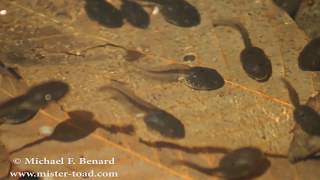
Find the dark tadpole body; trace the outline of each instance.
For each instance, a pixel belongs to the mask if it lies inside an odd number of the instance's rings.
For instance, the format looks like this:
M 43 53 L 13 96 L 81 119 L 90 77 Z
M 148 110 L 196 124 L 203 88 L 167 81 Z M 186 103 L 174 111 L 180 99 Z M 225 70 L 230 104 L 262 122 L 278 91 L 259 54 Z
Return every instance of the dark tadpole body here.
M 299 128 L 294 128 L 293 134 L 294 132 L 293 138 L 290 144 L 288 152 L 288 158 L 291 163 L 295 163 L 311 158 L 315 157 L 316 153 L 320 152 L 320 117 L 317 112 L 319 109 L 318 103 L 319 99 L 319 96 L 311 97 L 308 100 L 306 105 L 301 105 L 300 102 L 299 97 L 296 91 L 289 82 L 283 79 L 284 84 L 288 90 L 290 99 L 295 108 L 293 113 L 295 122 L 299 124 Z
M 294 18 L 300 6 L 301 2 L 301 0 L 273 0 L 274 3 L 285 11 L 293 18 Z
M 307 133 L 310 135 L 315 135 L 319 136 L 320 134 L 320 115 L 315 110 L 310 107 L 306 105 L 301 105 L 299 99 L 299 97 L 297 93 L 290 83 L 287 80 L 283 79 L 282 80 L 288 90 L 290 99 L 295 108 L 293 113 L 295 122 Z
M 136 27 L 144 29 L 147 28 L 150 23 L 150 18 L 148 14 L 144 9 L 142 9 L 144 8 L 134 1 L 130 0 L 122 0 L 122 4 L 120 9 L 123 16 L 131 25 Z
M 188 86 L 194 89 L 199 90 L 213 90 L 218 89 L 224 86 L 224 82 L 225 84 L 223 77 L 215 70 L 210 68 L 202 67 L 193 67 L 191 68 L 184 73 L 188 75 L 185 78 L 186 81 Z
M 33 87 L 23 95 L 13 98 L 1 104 L 0 105 L 0 117 L 2 122 L 15 124 L 22 123 L 30 119 L 42 108 L 46 107 L 50 102 L 57 101 L 66 95 L 69 90 L 69 85 L 61 81 L 47 81 Z
M 199 25 L 201 21 L 201 17 L 200 14 L 196 8 L 185 0 L 141 0 L 143 1 L 155 3 L 160 5 L 160 11 L 164 17 L 167 22 L 174 25 L 182 27 L 190 27 Z
M 120 83 L 113 81 L 111 84 L 100 88 L 100 90 L 113 90 L 115 91 L 124 97 L 132 104 L 139 109 L 145 112 L 146 114 L 144 117 L 144 121 L 147 127 L 150 129 L 158 132 L 163 136 L 171 138 L 184 138 L 185 136 L 185 130 L 184 126 L 181 121 L 169 113 L 161 109 L 160 109 L 136 96 L 129 90 L 124 88 Z
M 220 161 L 218 167 L 214 168 L 203 167 L 194 163 L 187 161 L 177 161 L 173 164 L 181 164 L 189 167 L 199 171 L 208 175 L 215 175 L 220 176 L 224 179 L 249 179 L 260 176 L 270 167 L 270 163 L 261 150 L 253 147 L 246 147 L 237 149 L 226 154 Z
M 241 51 L 240 58 L 241 63 L 243 68 L 249 77 L 259 82 L 264 82 L 268 80 L 271 76 L 272 74 L 272 67 L 271 62 L 265 53 L 261 48 L 253 46 L 247 30 L 241 23 L 235 21 L 229 20 L 220 20 L 218 21 L 214 21 L 213 24 L 214 27 L 219 26 L 229 26 L 236 29 L 240 32 L 244 42 L 245 46 L 245 48 Z
M 198 66 L 192 67 L 185 65 L 179 64 L 175 64 L 177 65 L 171 65 L 164 67 L 159 67 L 161 68 L 157 70 L 155 69 L 146 69 L 138 67 L 140 69 L 147 73 L 156 75 L 160 80 L 162 75 L 163 79 L 171 80 L 172 81 L 176 81 L 183 80 L 187 86 L 193 89 L 198 90 L 215 90 L 220 88 L 224 86 L 225 82 L 223 78 L 216 70 L 211 68 L 203 67 Z
M 310 41 L 304 48 L 300 54 L 298 60 L 299 66 L 301 70 L 308 71 L 320 71 L 320 37 L 319 37 Z
M 86 4 L 85 5 L 85 9 L 89 18 L 95 21 L 104 26 L 111 28 L 118 28 L 122 26 L 123 24 L 123 18 L 121 12 L 111 4 L 105 0 L 85 0 Z
M 57 101 L 64 97 L 69 90 L 69 85 L 64 82 L 61 81 L 51 80 L 32 87 L 27 93 L 26 100 L 35 105 L 32 107 L 36 107 L 40 108 L 47 105 L 49 102 L 53 101 Z

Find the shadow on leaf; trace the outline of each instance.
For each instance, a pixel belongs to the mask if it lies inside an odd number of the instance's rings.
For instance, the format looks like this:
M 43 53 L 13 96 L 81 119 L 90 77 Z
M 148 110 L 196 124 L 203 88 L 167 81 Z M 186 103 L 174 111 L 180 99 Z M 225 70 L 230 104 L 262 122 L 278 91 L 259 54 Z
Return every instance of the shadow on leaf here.
M 200 147 L 195 147 L 197 146 L 192 147 L 184 146 L 177 144 L 169 142 L 162 141 L 150 142 L 144 140 L 140 138 L 139 141 L 140 143 L 145 144 L 145 145 L 150 147 L 162 149 L 163 148 L 179 150 L 185 152 L 194 154 L 201 153 L 227 153 L 229 150 L 227 148 L 219 147 L 206 146 Z
M 245 148 L 240 148 L 230 152 L 225 155 L 220 161 L 218 167 L 213 168 L 203 167 L 192 162 L 188 161 L 176 161 L 172 163 L 175 165 L 183 165 L 196 170 L 202 173 L 206 174 L 210 176 L 215 175 L 223 178 L 224 179 L 241 179 L 245 180 L 250 179 L 261 176 L 267 171 L 270 166 L 269 160 L 264 156 L 263 152 L 256 148 L 252 147 L 243 147 Z
M 33 142 L 25 145 L 17 149 L 10 152 L 12 154 L 41 143 L 52 140 L 62 142 L 68 143 L 69 142 L 73 142 L 84 138 L 88 136 L 92 133 L 98 128 L 101 128 L 110 133 L 113 134 L 121 133 L 129 135 L 133 135 L 136 131 L 132 125 L 121 126 L 113 125 L 104 125 L 93 119 L 94 115 L 90 112 L 84 111 L 80 111 L 75 111 L 69 112 L 70 119 L 64 121 L 57 125 L 51 135 L 40 139 Z

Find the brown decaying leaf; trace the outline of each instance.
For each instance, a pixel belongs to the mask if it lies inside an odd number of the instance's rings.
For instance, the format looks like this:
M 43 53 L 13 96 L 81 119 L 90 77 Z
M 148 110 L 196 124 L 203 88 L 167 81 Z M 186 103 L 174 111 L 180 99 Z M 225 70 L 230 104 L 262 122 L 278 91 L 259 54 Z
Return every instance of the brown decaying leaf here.
M 250 4 L 245 1 L 235 4 L 222 1 L 215 1 L 210 8 L 206 1 L 189 1 L 204 13 L 216 12 L 223 15 L 243 16 L 255 43 L 266 50 L 275 65 L 275 73 L 269 82 L 258 86 L 244 74 L 237 62 L 241 43 L 237 34 L 221 30 L 208 30 L 209 24 L 197 29 L 199 33 L 186 29 L 180 30 L 173 27 L 154 29 L 140 33 L 127 27 L 115 30 L 104 29 L 87 19 L 78 1 L 68 1 L 68 7 L 75 7 L 74 11 L 61 10 L 59 14 L 55 12 L 60 7 L 51 1 L 47 4 L 39 1 L 19 1 L 1 2 L 9 11 L 8 19 L 20 15 L 23 20 L 33 20 L 38 23 L 28 27 L 30 31 L 20 31 L 21 27 L 17 26 L 6 38 L 15 42 L 23 37 L 27 44 L 15 48 L 24 50 L 23 56 L 27 63 L 21 63 L 23 76 L 30 84 L 55 77 L 66 80 L 73 87 L 72 92 L 62 103 L 66 110 L 82 109 L 94 114 L 96 120 L 104 124 L 123 124 L 132 118 L 114 103 L 106 102 L 105 97 L 92 90 L 103 85 L 109 77 L 120 78 L 130 82 L 138 94 L 162 107 L 165 107 L 183 119 L 187 128 L 187 136 L 184 141 L 174 142 L 180 147 L 212 146 L 234 148 L 246 145 L 253 145 L 270 152 L 285 154 L 291 136 L 287 133 L 293 123 L 287 118 L 292 108 L 285 91 L 281 92 L 282 85 L 277 77 L 285 76 L 296 83 L 301 100 L 305 101 L 314 87 L 310 86 L 309 74 L 298 71 L 294 60 L 306 41 L 304 36 L 293 24 L 285 25 L 282 21 L 291 21 L 285 17 L 271 17 L 279 13 L 266 2 L 259 2 Z M 222 154 L 193 154 L 173 149 L 154 149 L 140 143 L 137 137 L 123 134 L 114 134 L 98 129 L 88 136 L 70 143 L 55 141 L 47 141 L 14 154 L 10 157 L 47 157 L 53 159 L 62 157 L 87 157 L 91 159 L 107 159 L 114 156 L 118 165 L 110 166 L 86 166 L 80 165 L 50 166 L 51 171 L 87 171 L 91 169 L 98 171 L 119 171 L 121 179 L 143 178 L 150 179 L 209 179 L 210 177 L 192 170 L 170 166 L 170 161 L 187 159 L 198 164 L 210 167 L 216 166 Z M 124 63 L 123 51 L 107 48 L 88 51 L 86 58 L 75 56 L 69 56 L 62 52 L 70 52 L 69 50 L 82 49 L 106 42 L 121 42 L 123 48 L 129 46 L 136 40 L 135 44 L 144 47 L 155 54 L 145 53 L 146 59 L 152 59 L 152 63 L 167 63 L 185 54 L 181 49 L 199 53 L 196 65 L 213 66 L 226 77 L 226 87 L 220 91 L 206 94 L 192 92 L 177 85 L 154 85 L 154 82 L 141 79 L 139 75 L 125 74 L 126 70 L 130 70 L 129 65 Z M 40 139 L 36 130 L 45 125 L 55 126 L 71 118 L 58 105 L 52 104 L 28 123 L 17 126 L 1 125 L 2 134 L 1 139 L 10 151 Z M 290 166 L 287 160 L 272 158 L 270 170 L 263 175 L 260 179 L 318 179 L 316 168 L 320 165 L 312 161 Z M 132 123 L 137 127 L 137 136 L 142 136 L 149 140 L 155 140 L 153 136 L 143 130 L 143 126 L 137 120 Z M 32 34 L 33 27 L 54 27 L 51 34 L 44 34 L 39 30 L 38 34 Z M 37 171 L 45 171 L 48 167 L 36 165 L 20 165 L 19 168 Z M 16 96 L 13 90 L 1 89 L 1 97 Z M 150 27 L 162 27 L 166 23 L 156 19 Z M 244 16 L 245 11 L 239 8 L 239 4 L 255 16 Z M 33 53 L 37 54 L 32 62 L 28 61 Z M 17 46 L 13 43 L 3 49 Z M 10 21 L 6 21 L 6 27 L 10 27 Z M 162 36 L 160 41 L 158 32 L 162 32 Z M 231 11 L 224 8 L 227 4 Z M 218 59 L 213 65 L 212 59 Z M 124 119 L 116 122 L 112 119 Z M 22 27 L 24 21 L 19 20 Z M 209 34 L 205 38 L 201 38 L 205 34 Z
M 9 159 L 9 154 L 3 143 L 0 143 L 0 179 L 4 179 L 8 175 L 11 168 L 11 163 Z

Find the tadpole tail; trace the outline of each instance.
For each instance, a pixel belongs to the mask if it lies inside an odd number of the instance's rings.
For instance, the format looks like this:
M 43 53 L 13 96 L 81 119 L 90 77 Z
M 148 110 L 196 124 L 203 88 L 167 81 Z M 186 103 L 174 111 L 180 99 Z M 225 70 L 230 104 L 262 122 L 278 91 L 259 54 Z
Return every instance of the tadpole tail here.
M 282 78 L 281 79 L 285 86 L 288 90 L 289 96 L 292 103 L 295 107 L 296 107 L 300 106 L 300 102 L 298 94 L 296 91 L 289 82 L 290 81 L 285 80 L 287 79 Z
M 18 73 L 16 69 L 11 67 L 7 67 L 2 63 L 0 61 L 0 74 L 7 76 L 8 76 L 15 79 L 16 80 L 21 80 L 22 78 L 22 76 Z
M 287 159 L 288 157 L 288 155 L 282 154 L 278 154 L 272 153 L 264 152 L 264 155 L 267 157 L 279 159 Z
M 126 48 L 120 45 L 115 44 L 108 42 L 106 43 L 90 47 L 83 50 L 84 51 L 86 52 L 87 51 L 98 48 L 103 48 L 109 46 L 117 48 L 122 48 L 120 49 L 128 50 Z
M 155 74 L 153 75 L 160 74 L 188 74 L 188 73 L 191 68 L 190 66 L 182 64 L 170 64 L 168 65 L 156 67 L 145 68 L 140 65 L 133 65 L 134 67 L 143 72 L 150 74 Z
M 33 142 L 27 144 L 21 147 L 10 152 L 8 153 L 11 155 L 18 152 L 33 146 L 39 144 L 40 144 L 45 141 L 50 140 L 50 135 L 49 137 L 45 137 L 37 140 Z
M 214 20 L 212 23 L 213 27 L 220 26 L 228 26 L 233 28 L 239 31 L 241 35 L 245 45 L 248 49 L 248 47 L 252 47 L 252 43 L 250 38 L 249 33 L 247 30 L 241 23 L 234 20 L 228 19 L 225 19 L 221 20 Z
M 169 0 L 138 0 L 141 2 L 154 3 L 156 3 L 162 5 Z
M 126 57 L 127 56 L 126 60 L 130 62 L 138 60 L 139 58 L 145 56 L 145 54 L 139 51 L 127 48 L 124 46 L 116 44 L 110 42 L 106 42 L 106 43 L 98 45 L 84 49 L 83 52 L 86 52 L 93 49 L 100 48 L 104 48 L 109 46 L 110 47 L 118 48 L 123 50 L 127 53 Z
M 111 43 L 108 43 L 104 46 L 109 46 L 122 49 L 124 50 L 128 50 L 128 49 L 120 45 L 115 44 Z
M 180 161 L 175 161 L 171 164 L 176 165 L 183 165 L 196 170 L 202 173 L 206 174 L 210 176 L 214 175 L 222 170 L 220 169 L 222 168 L 216 167 L 218 168 L 213 168 L 203 167 L 199 165 L 189 161 L 179 160 Z
M 9 67 L 7 69 L 9 73 L 10 71 L 10 73 L 16 80 L 20 80 L 23 79 L 21 75 L 19 74 L 15 68 Z
M 125 98 L 132 104 L 138 108 L 143 111 L 145 111 L 148 109 L 152 110 L 157 108 L 151 104 L 136 96 L 135 93 L 125 87 L 122 82 L 120 82 L 116 80 L 111 80 L 110 84 L 99 88 L 98 90 L 100 91 L 111 90 L 115 91 L 121 95 Z

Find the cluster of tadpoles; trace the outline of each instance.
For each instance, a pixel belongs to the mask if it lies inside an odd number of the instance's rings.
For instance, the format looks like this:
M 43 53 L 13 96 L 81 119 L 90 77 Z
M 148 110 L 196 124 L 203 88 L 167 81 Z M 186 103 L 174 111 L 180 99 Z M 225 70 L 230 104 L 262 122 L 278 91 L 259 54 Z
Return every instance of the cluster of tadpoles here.
M 160 6 L 159 10 L 164 17 L 167 22 L 184 28 L 195 26 L 200 24 L 200 15 L 196 8 L 184 0 L 140 0 L 139 2 L 131 0 L 121 0 L 120 10 L 110 3 L 104 0 L 86 0 L 85 9 L 89 18 L 95 20 L 100 24 L 109 28 L 117 28 L 121 27 L 124 23 L 124 19 L 133 26 L 138 28 L 145 29 L 149 26 L 150 22 L 150 18 L 148 14 L 143 7 L 149 7 L 154 8 Z M 148 3 L 146 4 L 140 4 L 142 3 Z
M 69 86 L 65 83 L 61 81 L 48 81 L 34 86 L 24 94 L 9 100 L 0 105 L 1 122 L 9 124 L 19 124 L 24 123 L 30 120 L 42 109 L 46 107 L 50 103 L 58 101 L 69 92 Z M 172 164 L 182 164 L 198 170 L 209 175 L 220 173 L 220 176 L 229 179 L 235 177 L 248 177 L 260 175 L 268 168 L 270 163 L 259 149 L 251 147 L 245 147 L 228 153 L 221 161 L 219 168 L 207 169 L 202 169 L 194 164 L 186 161 L 177 161 Z M 145 112 L 144 121 L 148 129 L 154 131 L 167 138 L 178 139 L 185 137 L 185 129 L 183 123 L 171 114 L 145 101 L 138 97 L 132 92 L 124 87 L 123 84 L 117 81 L 112 81 L 109 85 L 101 87 L 99 91 L 111 90 L 116 92 L 122 96 L 135 106 Z M 71 118 L 56 126 L 52 134 L 36 141 L 23 146 L 6 154 L 9 155 L 45 141 L 52 140 L 64 142 L 73 142 L 89 135 L 98 127 L 102 128 L 110 132 L 114 131 L 114 127 L 107 127 L 92 119 L 94 114 L 86 112 L 77 111 L 68 113 Z M 131 125 L 122 130 L 129 135 L 135 130 Z M 257 168 L 256 163 L 264 165 Z M 10 166 L 9 160 L 5 159 Z M 141 140 L 140 143 L 147 143 Z
M 0 104 L 0 113 L 1 123 L 14 124 L 20 124 L 30 120 L 42 109 L 47 107 L 49 103 L 58 101 L 67 94 L 70 89 L 67 83 L 60 81 L 53 80 L 41 83 L 32 87 L 24 94 L 8 100 Z M 219 167 L 215 168 L 205 168 L 188 161 L 175 161 L 173 164 L 177 165 L 182 164 L 189 167 L 210 175 L 217 175 L 227 179 L 231 179 L 243 177 L 255 177 L 264 173 L 270 165 L 265 153 L 254 147 L 243 147 L 227 153 L 220 163 Z M 320 127 L 319 114 L 309 106 L 301 105 L 297 94 L 288 81 L 283 80 L 288 90 L 292 102 L 295 108 L 294 113 L 294 118 L 301 131 L 295 134 L 294 138 L 291 144 L 288 157 L 291 162 L 296 162 L 305 159 L 320 151 L 320 145 L 317 139 L 320 134 Z M 136 96 L 134 92 L 126 88 L 124 84 L 116 80 L 112 80 L 108 85 L 99 88 L 99 92 L 108 90 L 113 91 L 124 98 L 137 108 L 144 112 L 144 123 L 148 129 L 158 133 L 162 136 L 173 139 L 180 139 L 185 137 L 186 131 L 182 122 L 173 115 L 151 104 Z M 169 65 L 169 66 L 151 70 L 140 68 L 147 73 L 163 76 L 161 74 L 169 75 L 169 79 L 176 80 L 182 80 L 189 87 L 195 90 L 214 90 L 220 88 L 224 85 L 224 79 L 213 69 L 202 67 L 190 67 L 186 65 Z M 71 119 L 57 126 L 51 135 L 10 152 L 12 154 L 21 150 L 48 140 L 64 141 L 65 142 L 75 141 L 88 135 L 93 132 L 96 128 L 100 127 L 111 132 L 114 127 L 107 127 L 94 120 L 92 113 L 82 112 L 69 112 Z M 70 124 L 81 124 L 80 128 L 86 130 L 82 133 L 67 135 L 69 134 L 63 131 L 76 132 L 78 129 L 70 128 Z M 2 76 L 9 73 L 14 75 L 13 70 L 3 65 L 1 68 Z M 266 77 L 270 77 L 259 73 L 251 77 L 259 77 L 256 81 L 260 82 Z M 132 134 L 134 130 L 133 126 L 123 128 L 124 133 Z

